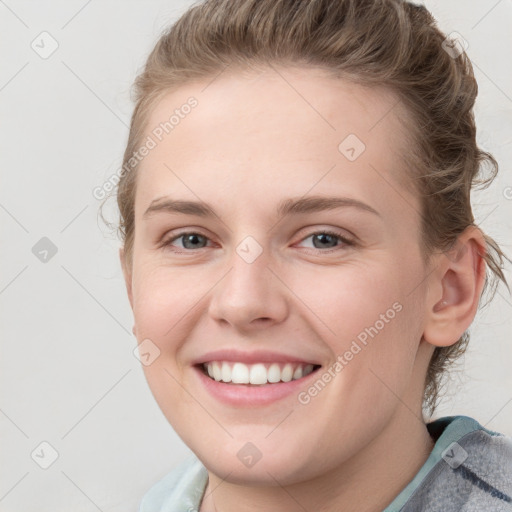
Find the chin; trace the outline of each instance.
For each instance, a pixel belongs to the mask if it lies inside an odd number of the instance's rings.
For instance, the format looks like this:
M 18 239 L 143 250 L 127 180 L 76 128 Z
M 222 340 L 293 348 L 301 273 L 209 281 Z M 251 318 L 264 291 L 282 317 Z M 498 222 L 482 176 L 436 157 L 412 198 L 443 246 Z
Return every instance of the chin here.
M 208 470 L 224 480 L 233 484 L 242 485 L 264 486 L 287 485 L 296 484 L 314 476 L 314 467 L 311 460 L 304 456 L 304 452 L 297 445 L 276 447 L 262 439 L 260 443 L 242 442 L 232 439 L 228 442 L 218 444 L 220 445 L 212 450 L 212 445 L 202 446 L 197 450 L 193 449 L 194 452 Z

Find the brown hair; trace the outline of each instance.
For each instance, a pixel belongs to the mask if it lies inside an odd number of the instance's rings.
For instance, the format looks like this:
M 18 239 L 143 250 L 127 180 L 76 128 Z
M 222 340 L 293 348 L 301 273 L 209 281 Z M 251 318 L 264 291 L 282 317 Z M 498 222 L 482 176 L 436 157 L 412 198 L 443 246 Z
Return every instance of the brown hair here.
M 404 106 L 410 120 L 409 132 L 413 143 L 410 154 L 404 155 L 413 188 L 421 199 L 421 243 L 426 263 L 435 252 L 449 250 L 466 227 L 475 224 L 469 196 L 473 186 L 487 187 L 497 174 L 498 166 L 492 155 L 477 147 L 473 108 L 478 89 L 471 63 L 466 54 L 450 55 L 444 48 L 445 35 L 437 28 L 435 20 L 425 7 L 398 0 L 208 0 L 188 9 L 162 36 L 149 56 L 144 69 L 135 82 L 136 102 L 117 192 L 117 201 L 120 213 L 119 231 L 128 263 L 131 268 L 134 237 L 134 205 L 136 186 L 136 164 L 126 173 L 127 165 L 142 142 L 150 112 L 166 93 L 193 81 L 211 79 L 228 67 L 241 70 L 252 65 L 269 64 L 316 67 L 366 86 L 384 87 L 394 92 Z M 441 380 L 446 368 L 465 352 L 470 335 L 466 332 L 455 344 L 447 347 L 435 347 L 426 376 L 423 403 L 431 416 L 437 404 Z M 483 256 L 487 264 L 484 291 L 492 277 L 492 297 L 500 280 L 509 288 L 503 272 L 503 258 L 508 259 L 494 240 L 484 233 L 487 248 Z M 483 164 L 487 164 L 491 173 L 487 179 L 479 177 Z

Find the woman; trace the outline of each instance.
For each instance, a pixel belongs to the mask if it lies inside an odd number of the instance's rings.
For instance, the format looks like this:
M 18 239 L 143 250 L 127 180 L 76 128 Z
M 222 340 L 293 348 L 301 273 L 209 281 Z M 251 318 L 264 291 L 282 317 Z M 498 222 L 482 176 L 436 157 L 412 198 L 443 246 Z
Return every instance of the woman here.
M 323 510 L 327 511 L 510 510 L 512 505 L 512 439 L 483 427 L 476 419 L 459 415 L 426 422 L 423 415 L 435 411 L 440 380 L 446 366 L 464 352 L 481 295 L 492 277 L 505 283 L 501 248 L 474 223 L 469 194 L 475 183 L 489 184 L 497 170 L 496 160 L 476 146 L 473 107 L 478 89 L 462 41 L 446 39 L 425 7 L 398 0 L 221 0 L 204 2 L 189 9 L 159 40 L 136 83 L 137 97 L 118 190 L 122 244 L 120 255 L 146 379 L 163 413 L 195 455 L 148 491 L 141 503 L 142 512 L 197 510 L 201 512 Z M 489 163 L 495 173 L 486 180 L 478 176 L 481 164 Z

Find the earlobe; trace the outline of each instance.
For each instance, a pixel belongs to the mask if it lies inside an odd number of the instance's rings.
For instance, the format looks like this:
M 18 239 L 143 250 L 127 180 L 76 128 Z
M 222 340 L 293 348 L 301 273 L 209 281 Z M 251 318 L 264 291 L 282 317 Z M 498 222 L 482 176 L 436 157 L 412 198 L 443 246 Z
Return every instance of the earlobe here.
M 458 238 L 452 249 L 441 255 L 437 263 L 437 269 L 431 275 L 430 291 L 427 297 L 424 336 L 425 340 L 435 346 L 450 346 L 458 340 L 470 325 L 476 314 L 480 297 L 485 281 L 485 261 L 483 257 L 486 249 L 485 240 L 481 231 L 476 226 L 469 226 Z

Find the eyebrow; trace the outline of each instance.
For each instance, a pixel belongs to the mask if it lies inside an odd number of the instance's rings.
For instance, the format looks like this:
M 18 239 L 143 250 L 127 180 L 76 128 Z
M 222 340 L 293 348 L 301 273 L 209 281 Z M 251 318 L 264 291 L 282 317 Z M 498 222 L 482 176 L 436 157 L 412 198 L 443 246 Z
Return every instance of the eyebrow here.
M 294 215 L 313 213 L 345 207 L 352 207 L 357 208 L 363 211 L 369 212 L 381 217 L 381 214 L 369 205 L 354 198 L 342 197 L 312 196 L 299 198 L 289 198 L 282 201 L 278 206 L 276 211 L 279 218 Z M 152 201 L 150 205 L 142 216 L 145 219 L 157 213 L 174 213 L 204 217 L 219 217 L 214 209 L 207 203 L 199 201 L 182 200 L 178 200 L 167 197 L 161 197 Z

